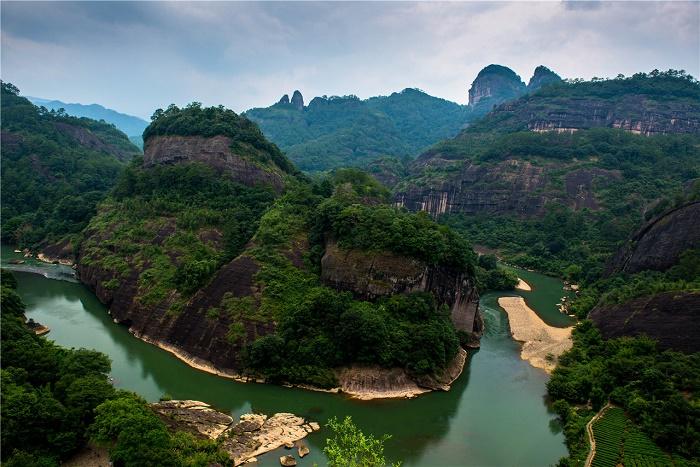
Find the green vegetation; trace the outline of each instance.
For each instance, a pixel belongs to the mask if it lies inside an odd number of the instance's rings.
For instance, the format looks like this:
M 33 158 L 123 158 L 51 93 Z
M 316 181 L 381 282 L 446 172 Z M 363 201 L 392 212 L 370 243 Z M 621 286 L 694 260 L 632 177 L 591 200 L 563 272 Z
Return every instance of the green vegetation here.
M 644 337 L 604 340 L 597 329 L 587 320 L 575 327 L 573 334 L 574 347 L 559 358 L 559 363 L 547 385 L 549 396 L 555 401 L 554 406 L 565 426 L 565 433 L 571 457 L 564 465 L 578 465 L 587 451 L 584 426 L 592 414 L 585 406 L 589 403 L 596 411 L 609 400 L 623 408 L 642 432 L 667 452 L 678 457 L 679 462 L 700 460 L 700 414 L 697 394 L 700 387 L 700 354 L 688 355 L 670 351 L 659 352 L 654 341 Z M 628 433 L 634 433 L 635 427 L 631 425 L 627 426 Z M 633 439 L 638 441 L 641 435 L 635 435 Z M 626 451 L 631 457 L 636 451 Z
M 378 439 L 370 435 L 366 435 L 355 426 L 350 416 L 339 422 L 336 418 L 330 419 L 327 426 L 333 433 L 333 438 L 327 438 L 324 450 L 330 467 L 383 467 L 388 465 L 383 453 L 385 442 L 390 439 L 390 435 L 385 435 Z M 402 463 L 398 462 L 390 464 L 397 467 Z
M 153 136 L 168 135 L 211 137 L 221 135 L 232 138 L 232 150 L 236 153 L 250 157 L 259 163 L 273 163 L 285 172 L 292 174 L 298 173 L 296 169 L 274 144 L 270 143 L 262 134 L 257 125 L 247 118 L 221 106 L 203 108 L 200 103 L 194 102 L 181 109 L 172 104 L 165 110 L 160 109 L 156 110 L 151 118 L 151 124 L 144 130 L 143 137 L 144 142 Z
M 494 140 L 496 149 L 486 145 L 483 152 L 473 151 L 474 157 L 489 157 L 491 153 L 502 159 L 510 157 L 530 161 L 535 165 L 543 167 L 548 179 L 546 186 L 533 194 L 549 199 L 543 216 L 520 218 L 510 215 L 477 215 L 451 214 L 444 217 L 444 222 L 464 233 L 471 242 L 498 249 L 503 259 L 520 266 L 562 276 L 572 264 L 581 269 L 581 274 L 571 280 L 596 280 L 606 260 L 643 222 L 646 207 L 659 198 L 674 199 L 687 181 L 700 177 L 700 152 L 697 137 L 686 135 L 644 137 L 607 129 L 596 129 L 569 134 L 526 134 L 516 133 Z M 559 200 L 566 198 L 565 175 L 579 169 L 608 170 L 610 175 L 593 177 L 592 191 L 599 205 L 597 209 L 574 210 Z M 560 149 L 567 154 L 562 162 L 554 162 L 550 157 Z M 489 182 L 483 182 L 483 189 L 506 189 Z
M 66 237 L 75 237 L 87 224 L 96 211 L 96 206 L 111 188 L 126 160 L 141 152 L 127 138 L 112 125 L 84 118 L 71 117 L 60 111 L 51 111 L 36 107 L 19 94 L 19 90 L 10 83 L 2 83 L 0 93 L 2 108 L 2 190 L 2 240 L 26 247 L 34 247 L 43 242 L 55 242 Z
M 179 296 L 170 304 L 175 313 L 182 299 L 191 295 L 206 283 L 218 268 L 238 255 L 255 232 L 260 215 L 273 201 L 274 193 L 266 187 L 253 188 L 234 183 L 203 164 L 184 164 L 141 168 L 141 158 L 137 158 L 124 171 L 118 181 L 111 196 L 101 205 L 98 213 L 90 222 L 82 248 L 82 264 L 99 267 L 117 278 L 125 278 L 133 268 L 139 272 L 139 292 L 137 298 L 143 305 L 156 305 L 177 291 Z M 107 282 L 102 285 L 108 289 L 117 284 Z
M 372 251 L 391 251 L 398 254 L 421 259 L 430 264 L 441 264 L 465 270 L 474 267 L 474 254 L 464 240 L 448 227 L 436 224 L 424 211 L 414 214 L 403 212 L 389 206 L 369 206 L 358 204 L 349 205 L 332 198 L 319 207 L 318 215 L 322 230 L 337 240 L 342 248 Z
M 563 116 L 565 122 L 568 114 L 572 113 L 583 104 L 593 107 L 609 109 L 615 108 L 614 116 L 617 120 L 639 121 L 643 110 L 652 112 L 667 111 L 673 106 L 680 111 L 690 120 L 695 120 L 699 117 L 697 103 L 700 98 L 700 84 L 693 77 L 681 70 L 669 70 L 665 72 L 655 70 L 649 73 L 638 73 L 626 78 L 621 75 L 614 79 L 593 78 L 590 82 L 578 79 L 549 84 L 536 92 L 526 95 L 504 107 L 498 108 L 483 119 L 471 125 L 464 133 L 480 133 L 494 131 L 526 131 L 530 122 L 547 121 L 550 115 Z M 592 120 L 584 122 L 578 121 L 586 128 L 600 125 Z
M 442 139 L 455 135 L 470 118 L 470 113 L 467 107 L 428 95 L 417 89 L 406 89 L 399 93 L 363 100 L 353 96 L 316 97 L 302 111 L 291 104 L 279 103 L 267 108 L 250 109 L 245 115 L 259 125 L 267 137 L 282 148 L 301 170 L 312 172 L 350 166 L 364 166 L 376 159 L 386 156 L 407 156 L 412 155 Z
M 518 276 L 513 272 L 497 265 L 497 259 L 495 255 L 479 255 L 476 271 L 478 289 L 481 291 L 492 290 L 513 290 L 518 282 Z
M 453 257 L 434 253 L 431 260 L 449 267 L 457 264 L 473 268 L 470 251 L 463 243 L 423 216 L 410 215 L 391 208 L 376 206 L 369 208 L 348 200 L 361 197 L 356 190 L 351 197 L 346 176 L 344 182 L 335 187 L 335 193 L 329 200 L 315 193 L 324 191 L 323 183 L 312 190 L 305 186 L 290 190 L 265 213 L 253 241 L 256 247 L 248 252 L 262 266 L 256 280 L 263 290 L 258 313 L 278 323 L 276 333 L 261 337 L 246 346 L 247 367 L 271 380 L 313 384 L 323 387 L 333 387 L 336 383 L 332 368 L 353 363 L 378 364 L 387 367 L 402 367 L 414 375 L 431 375 L 444 369 L 457 352 L 459 341 L 446 308 L 438 306 L 430 293 L 419 293 L 393 296 L 373 303 L 354 300 L 349 292 L 339 292 L 321 284 L 318 273 L 326 234 L 338 239 L 341 244 L 363 249 L 387 249 L 402 254 L 427 259 L 426 253 L 415 245 L 411 248 L 400 242 L 391 247 L 390 240 L 394 234 L 390 228 L 370 230 L 376 220 L 383 226 L 404 225 L 415 230 L 415 242 L 424 241 L 423 248 L 454 249 Z M 295 267 L 286 253 L 294 250 L 308 234 L 311 248 L 307 256 L 308 270 Z M 336 221 L 345 226 L 344 212 L 353 212 L 353 224 L 364 228 L 333 228 Z M 359 177 L 357 190 L 365 192 L 364 178 Z M 378 219 L 375 212 L 382 213 Z
M 0 461 L 6 466 L 57 466 L 85 445 L 89 439 L 109 447 L 112 460 L 126 466 L 155 465 L 189 466 L 206 465 L 213 462 L 230 463 L 227 455 L 219 450 L 216 444 L 197 440 L 185 433 L 170 434 L 144 400 L 131 393 L 115 390 L 107 379 L 111 364 L 107 356 L 93 350 L 61 348 L 45 338 L 37 336 L 24 323 L 24 304 L 14 288 L 16 284 L 12 275 L 3 270 L 0 288 L 1 324 L 1 347 L 3 362 L 1 385 L 2 404 L 0 414 L 2 423 Z
M 592 463 L 592 467 L 605 467 L 620 464 L 633 467 L 660 466 L 673 465 L 674 463 L 670 456 L 662 451 L 643 433 L 629 420 L 622 409 L 617 407 L 611 407 L 605 411 L 604 415 L 593 424 L 593 430 L 596 443 L 596 453 Z
M 603 416 L 594 422 L 592 427 L 596 445 L 596 453 L 592 463 L 592 467 L 604 467 L 616 465 L 621 460 L 623 449 L 623 436 L 625 431 L 627 419 L 622 408 L 613 407 L 606 410 Z
M 581 319 L 585 318 L 593 307 L 599 304 L 621 304 L 638 297 L 649 296 L 664 292 L 675 291 L 700 290 L 700 250 L 687 250 L 681 255 L 678 264 L 663 272 L 655 271 L 643 271 L 632 275 L 619 273 L 600 279 L 588 284 L 575 299 L 570 306 L 570 311 Z

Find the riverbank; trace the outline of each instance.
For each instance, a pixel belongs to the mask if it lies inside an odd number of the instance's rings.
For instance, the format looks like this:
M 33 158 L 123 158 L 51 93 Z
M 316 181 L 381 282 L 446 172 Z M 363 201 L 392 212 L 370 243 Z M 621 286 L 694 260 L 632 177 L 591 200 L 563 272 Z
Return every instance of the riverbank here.
M 457 355 L 441 377 L 431 379 L 429 383 L 422 386 L 408 376 L 404 370 L 399 368 L 362 367 L 358 366 L 336 369 L 335 373 L 339 383 L 338 387 L 326 389 L 304 384 L 283 384 L 284 387 L 296 388 L 319 392 L 334 393 L 342 393 L 354 399 L 366 401 L 380 399 L 410 399 L 437 390 L 446 392 L 462 373 L 467 360 L 467 352 L 460 347 Z M 249 377 L 233 372 L 221 370 L 215 367 L 208 361 L 193 356 L 175 346 L 139 334 L 131 330 L 129 331 L 134 337 L 168 352 L 192 368 L 241 383 L 252 383 L 267 384 L 264 379 Z
M 507 313 L 511 334 L 514 339 L 523 343 L 521 350 L 521 358 L 528 361 L 532 366 L 543 369 L 550 374 L 556 366 L 557 358 L 572 347 L 571 334 L 573 327 L 559 328 L 548 325 L 528 306 L 522 297 L 501 297 L 497 299 L 499 305 Z
M 479 307 L 486 323 L 480 349 L 470 353 L 463 372 L 448 392 L 434 391 L 412 399 L 384 399 L 360 401 L 346 395 L 330 394 L 268 384 L 240 384 L 234 380 L 194 369 L 172 354 L 134 337 L 126 326 L 115 324 L 102 303 L 83 285 L 20 272 L 16 274 L 19 293 L 27 304 L 27 316 L 51 328 L 48 338 L 61 346 L 95 349 L 109 355 L 112 361 L 111 376 L 116 387 L 136 392 L 150 402 L 157 402 L 164 393 L 178 400 L 200 400 L 235 418 L 250 412 L 270 414 L 290 412 L 325 425 L 330 418 L 352 416 L 354 423 L 364 431 L 379 435 L 387 432 L 393 436 L 386 444 L 385 456 L 392 460 L 402 460 L 405 467 L 424 467 L 467 464 L 475 466 L 522 465 L 551 465 L 567 453 L 562 431 L 552 430 L 551 422 L 555 417 L 548 409 L 543 399 L 547 375 L 520 358 L 520 344 L 513 340 L 508 329 L 507 316 L 497 304 L 497 294 L 484 294 Z M 312 453 L 296 461 L 300 467 L 327 464 L 323 449 L 327 433 L 322 430 L 309 434 L 304 440 Z M 553 297 L 560 297 L 561 285 L 534 274 L 525 278 L 539 295 L 550 290 Z M 279 457 L 297 452 L 283 447 L 258 457 L 259 467 L 280 467 Z M 553 306 L 556 300 L 548 300 L 552 313 L 559 314 Z M 528 299 L 530 306 L 540 312 L 540 308 Z

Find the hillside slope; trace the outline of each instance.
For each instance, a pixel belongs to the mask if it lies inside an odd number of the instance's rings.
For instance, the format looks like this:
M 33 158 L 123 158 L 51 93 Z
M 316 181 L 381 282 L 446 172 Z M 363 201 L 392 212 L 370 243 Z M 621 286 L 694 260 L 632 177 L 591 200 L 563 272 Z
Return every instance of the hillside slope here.
M 81 231 L 95 211 L 95 206 L 112 186 L 125 163 L 141 151 L 130 143 L 127 137 L 112 125 L 85 118 L 71 117 L 62 113 L 43 111 L 19 95 L 19 90 L 8 83 L 2 83 L 2 178 L 3 193 L 2 214 L 2 239 L 24 246 L 32 246 L 45 241 L 56 241 Z
M 311 185 L 248 119 L 222 108 L 191 106 L 160 111 L 145 133 L 145 158 L 135 160 L 122 176 L 113 193 L 88 225 L 78 258 L 78 275 L 110 309 L 111 315 L 139 337 L 167 349 L 198 368 L 233 377 L 329 387 L 338 386 L 352 393 L 379 389 L 362 380 L 365 369 L 392 368 L 403 376 L 381 388 L 385 394 L 422 393 L 421 387 L 445 388 L 460 371 L 465 357 L 458 345 L 477 345 L 481 329 L 475 285 L 473 252 L 453 232 L 424 216 L 402 213 L 384 204 L 386 191 L 374 180 L 359 172 L 342 172 L 321 184 Z M 384 254 L 394 259 L 374 282 L 386 284 L 370 296 L 360 290 L 362 264 Z M 354 259 L 340 269 L 358 271 L 337 282 L 329 272 L 329 261 L 340 264 Z M 409 239 L 402 235 L 408 230 L 415 232 Z
M 316 97 L 305 107 L 300 93 L 296 101 L 300 106 L 282 98 L 277 104 L 267 108 L 250 109 L 245 115 L 257 123 L 268 138 L 286 151 L 288 156 L 304 171 L 321 171 L 344 166 L 363 166 L 380 156 L 400 156 L 411 155 L 444 138 L 454 136 L 469 119 L 470 111 L 464 106 L 431 96 L 415 89 L 406 89 L 398 93 L 362 100 L 354 96 Z
M 639 74 L 627 79 L 552 84 L 510 103 L 502 104 L 484 118 L 473 123 L 455 138 L 436 145 L 410 164 L 408 176 L 395 186 L 395 203 L 412 211 L 426 211 L 464 229 L 475 242 L 501 249 L 506 256 L 524 266 L 560 273 L 571 263 L 600 270 L 600 263 L 643 222 L 645 209 L 657 199 L 675 194 L 700 174 L 700 85 L 692 77 L 672 71 L 665 73 Z

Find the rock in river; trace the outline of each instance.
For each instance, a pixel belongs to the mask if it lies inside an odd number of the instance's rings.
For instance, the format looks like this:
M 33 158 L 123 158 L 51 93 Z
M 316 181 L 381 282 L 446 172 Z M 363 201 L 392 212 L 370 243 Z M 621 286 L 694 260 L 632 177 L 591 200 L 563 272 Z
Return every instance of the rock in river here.
M 234 419 L 228 415 L 214 410 L 206 403 L 188 400 L 174 400 L 152 404 L 153 409 L 171 430 L 186 431 L 201 438 L 217 439 L 222 441 L 221 446 L 229 455 L 236 466 L 243 464 L 253 458 L 262 454 L 303 439 L 308 434 L 321 428 L 314 422 L 308 423 L 302 418 L 290 413 L 277 413 L 270 417 L 262 414 L 243 414 L 238 423 L 234 423 Z M 284 456 L 290 458 L 294 463 L 281 465 L 297 465 L 292 456 Z

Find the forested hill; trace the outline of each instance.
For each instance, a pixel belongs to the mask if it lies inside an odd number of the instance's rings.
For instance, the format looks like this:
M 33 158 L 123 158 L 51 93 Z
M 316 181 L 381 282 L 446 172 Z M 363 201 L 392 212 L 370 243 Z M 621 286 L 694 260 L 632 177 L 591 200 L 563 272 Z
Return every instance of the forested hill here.
M 41 242 L 62 240 L 81 231 L 95 212 L 95 206 L 113 185 L 125 163 L 140 152 L 125 135 L 110 124 L 85 118 L 72 117 L 60 112 L 34 106 L 30 101 L 19 95 L 19 90 L 10 83 L 2 83 L 1 97 L 2 107 L 2 186 L 3 190 L 2 217 L 2 240 L 32 247 Z
M 511 259 L 524 266 L 559 273 L 573 263 L 589 273 L 602 268 L 601 262 L 644 221 L 644 213 L 655 200 L 680 194 L 700 173 L 700 83 L 683 73 L 671 71 L 664 73 L 637 74 L 632 77 L 598 81 L 552 84 L 510 103 L 503 104 L 452 139 L 441 142 L 415 160 L 408 169 L 409 174 L 395 188 L 395 201 L 411 210 L 425 210 L 436 216 L 446 215 L 450 220 L 466 229 L 474 242 L 500 248 Z
M 469 107 L 431 96 L 417 89 L 406 89 L 388 96 L 383 96 L 362 100 L 355 96 L 316 97 L 305 107 L 301 95 L 297 92 L 291 102 L 286 95 L 276 104 L 267 108 L 257 108 L 247 111 L 245 115 L 257 123 L 268 138 L 282 148 L 301 170 L 314 172 L 347 166 L 362 166 L 382 156 L 400 156 L 413 155 L 442 139 L 454 136 L 470 118 Z

